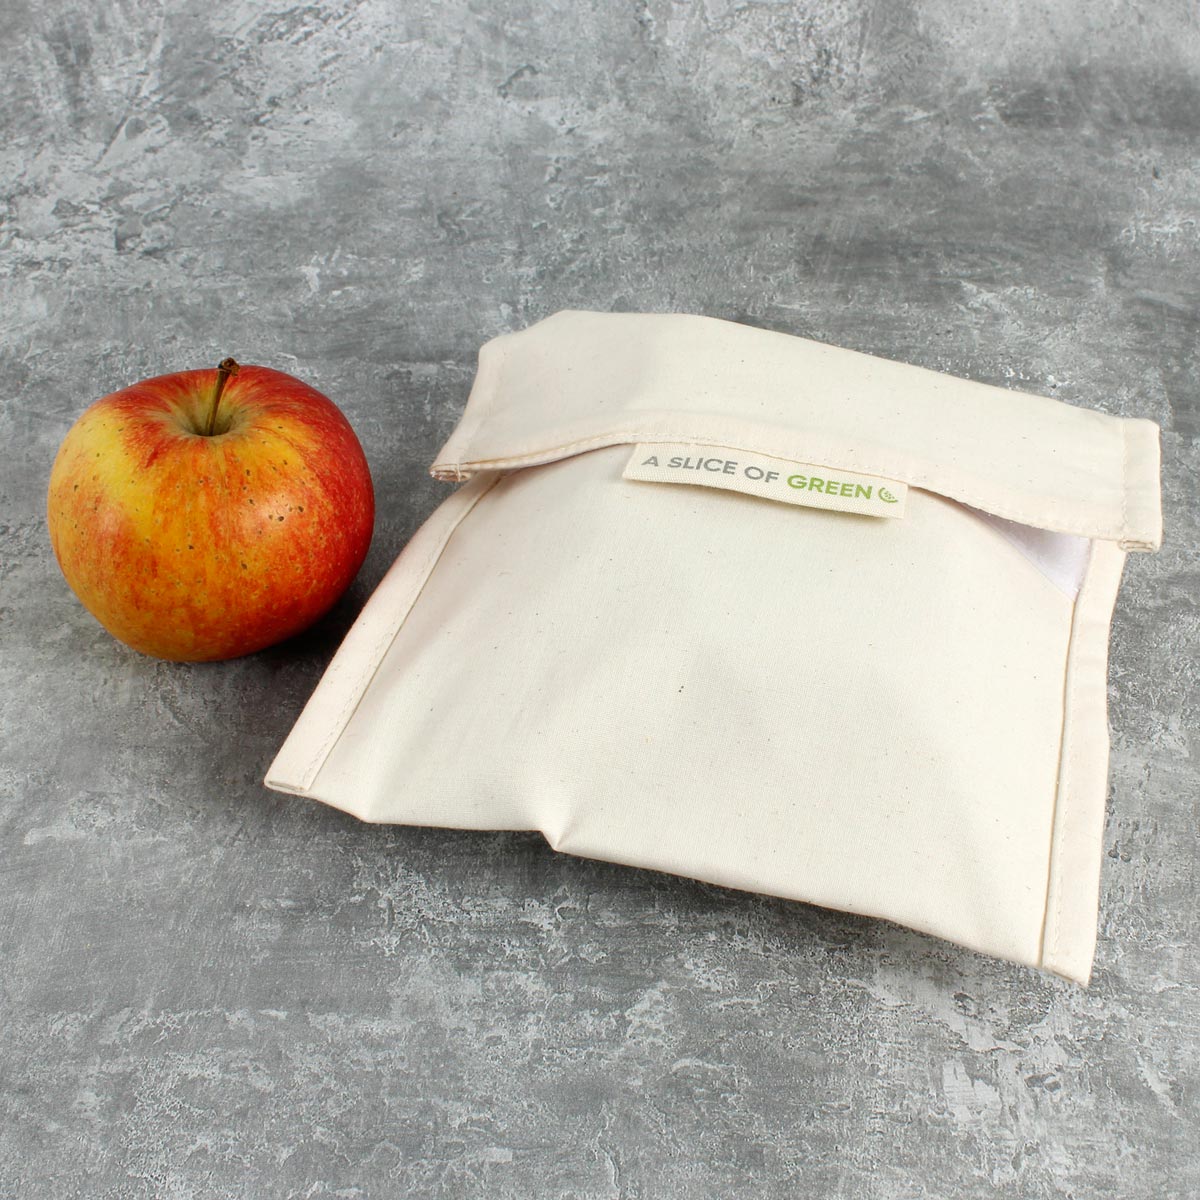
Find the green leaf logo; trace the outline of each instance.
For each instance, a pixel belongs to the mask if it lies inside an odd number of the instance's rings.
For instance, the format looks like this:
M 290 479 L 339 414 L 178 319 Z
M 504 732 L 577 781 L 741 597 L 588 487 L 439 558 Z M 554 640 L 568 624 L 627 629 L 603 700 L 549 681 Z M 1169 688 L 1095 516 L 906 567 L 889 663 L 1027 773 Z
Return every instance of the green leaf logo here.
M 879 487 L 878 494 L 880 499 L 889 504 L 898 502 L 898 498 L 893 495 L 887 488 Z

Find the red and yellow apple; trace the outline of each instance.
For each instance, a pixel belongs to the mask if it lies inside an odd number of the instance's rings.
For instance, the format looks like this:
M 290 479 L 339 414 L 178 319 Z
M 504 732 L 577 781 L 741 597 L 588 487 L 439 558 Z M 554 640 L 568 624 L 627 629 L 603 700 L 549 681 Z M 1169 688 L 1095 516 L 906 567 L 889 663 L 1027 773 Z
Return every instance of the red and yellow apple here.
M 53 464 L 47 497 L 51 545 L 66 579 L 86 608 L 118 639 L 147 654 L 180 662 L 224 659 L 254 652 L 303 630 L 328 610 L 350 584 L 366 556 L 374 521 L 374 494 L 365 455 L 348 421 L 330 400 L 297 378 L 263 366 L 240 366 L 229 358 L 216 369 L 184 371 L 148 379 L 95 401 L 69 431 Z

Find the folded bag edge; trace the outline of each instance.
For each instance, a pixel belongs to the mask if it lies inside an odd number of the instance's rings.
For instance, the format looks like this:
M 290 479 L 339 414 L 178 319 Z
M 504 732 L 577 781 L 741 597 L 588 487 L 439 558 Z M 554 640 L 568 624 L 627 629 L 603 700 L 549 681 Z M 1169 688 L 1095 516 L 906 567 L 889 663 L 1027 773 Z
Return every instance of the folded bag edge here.
M 481 346 L 477 374 L 462 417 L 430 469 L 440 480 L 463 481 L 481 470 L 504 470 L 542 464 L 600 447 L 624 443 L 684 441 L 752 452 L 898 480 L 1017 522 L 1059 532 L 1118 542 L 1127 551 L 1157 550 L 1162 538 L 1158 425 L 1150 420 L 1109 415 L 1031 393 L 998 387 L 789 335 L 689 314 L 607 314 L 566 311 Z M 837 380 L 847 393 L 831 430 L 828 410 L 813 412 L 815 384 L 804 384 L 806 373 Z M 1086 463 L 1093 478 L 1085 491 L 1075 478 L 1055 491 L 1057 460 L 1070 455 Z M 736 412 L 693 410 L 686 402 L 705 388 Z M 582 362 L 577 370 L 556 342 L 566 332 Z M 771 366 L 756 376 L 744 365 L 756 355 L 774 356 Z M 740 355 L 737 373 L 724 369 L 734 352 Z M 705 359 L 712 333 L 722 340 Z M 497 410 L 496 396 L 505 392 L 505 409 Z M 632 344 L 625 363 L 613 360 Z M 513 416 L 528 418 L 522 431 Z

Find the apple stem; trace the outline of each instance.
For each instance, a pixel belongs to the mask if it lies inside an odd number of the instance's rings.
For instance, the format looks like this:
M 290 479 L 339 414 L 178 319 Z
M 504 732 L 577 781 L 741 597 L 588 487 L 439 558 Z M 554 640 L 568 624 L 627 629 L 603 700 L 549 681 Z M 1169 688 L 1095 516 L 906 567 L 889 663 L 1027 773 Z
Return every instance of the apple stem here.
M 239 364 L 231 357 L 227 357 L 220 362 L 217 368 L 217 378 L 211 401 L 206 424 L 204 431 L 204 436 L 213 436 L 221 396 L 228 379 L 239 372 Z

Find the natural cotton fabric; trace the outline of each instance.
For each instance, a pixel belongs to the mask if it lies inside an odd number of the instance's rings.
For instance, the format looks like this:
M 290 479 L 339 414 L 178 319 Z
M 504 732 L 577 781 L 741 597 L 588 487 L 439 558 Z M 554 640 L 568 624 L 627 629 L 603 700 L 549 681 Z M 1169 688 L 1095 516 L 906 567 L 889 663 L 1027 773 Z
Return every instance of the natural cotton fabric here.
M 484 345 L 465 414 L 431 469 L 438 478 L 464 481 L 412 539 L 364 609 L 269 771 L 268 786 L 321 800 L 372 822 L 541 831 L 556 849 L 889 919 L 975 949 L 1087 982 L 1094 953 L 1107 771 L 1106 667 L 1110 620 L 1126 551 L 1155 549 L 1161 540 L 1157 427 L 738 324 L 691 316 L 565 312 Z M 695 448 L 720 464 L 774 461 L 908 486 L 899 520 L 784 502 L 733 489 L 624 477 L 632 456 L 654 446 Z

